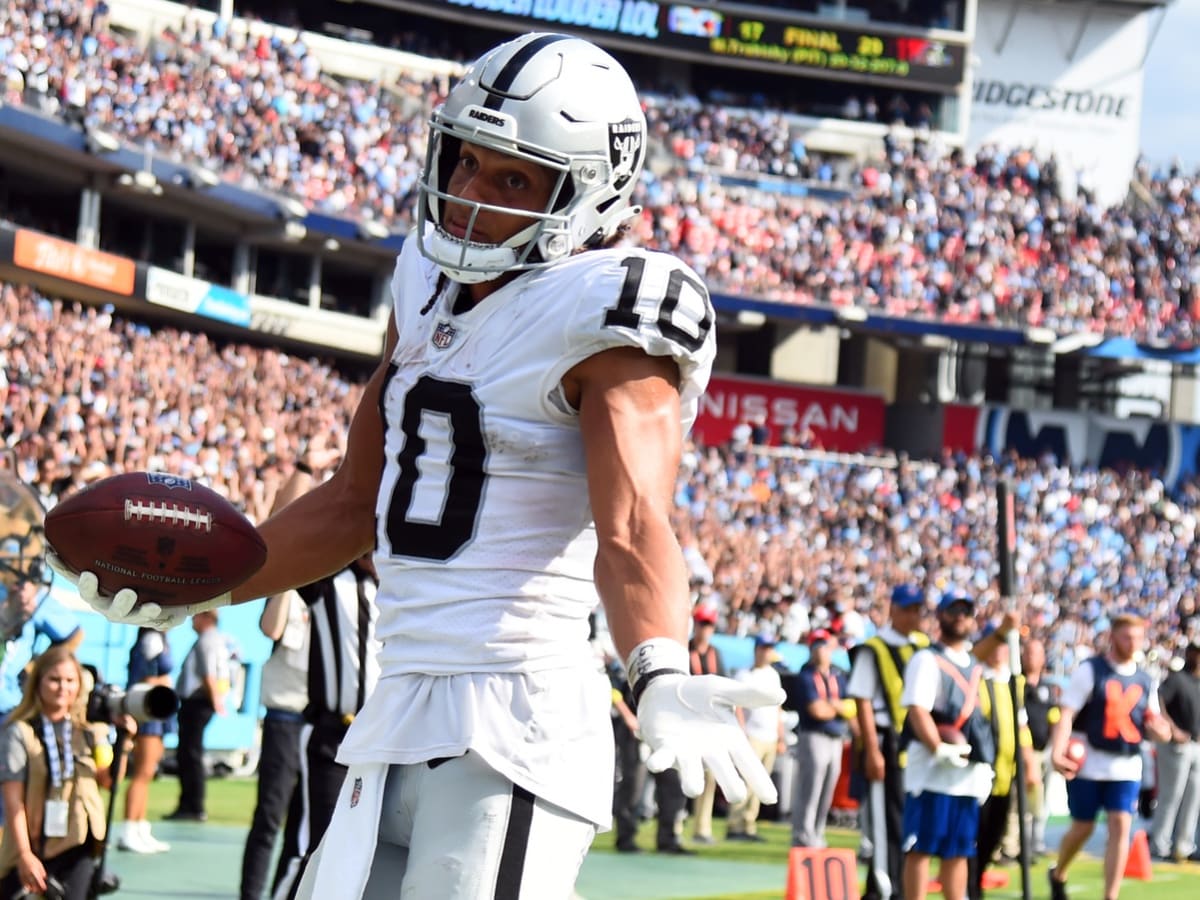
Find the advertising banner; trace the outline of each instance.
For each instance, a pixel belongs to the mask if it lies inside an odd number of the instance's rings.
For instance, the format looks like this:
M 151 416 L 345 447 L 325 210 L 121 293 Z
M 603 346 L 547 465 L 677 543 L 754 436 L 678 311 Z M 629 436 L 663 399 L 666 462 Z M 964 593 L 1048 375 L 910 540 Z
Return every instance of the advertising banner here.
M 134 262 L 126 258 L 83 247 L 71 242 L 23 228 L 16 230 L 13 261 L 17 266 L 120 295 L 132 295 L 136 270 Z
M 787 428 L 799 433 L 811 429 L 822 449 L 837 452 L 864 452 L 883 445 L 885 409 L 882 396 L 832 388 L 815 387 L 734 376 L 719 375 L 711 378 L 707 393 L 700 399 L 699 414 L 692 433 L 697 440 L 709 445 L 717 445 L 729 441 L 733 428 L 743 422 L 752 423 L 762 421 L 772 432 L 772 443 L 778 443 L 780 434 Z
M 248 298 L 232 289 L 156 267 L 150 267 L 147 271 L 146 286 L 146 298 L 149 302 L 244 327 L 251 326 L 251 310 Z
M 1054 153 L 1067 188 L 1078 183 L 1093 190 L 1101 204 L 1111 204 L 1124 199 L 1139 150 L 1143 89 L 1143 63 L 1149 38 L 1148 13 L 1136 7 L 1063 4 L 1018 4 L 979 4 L 976 42 L 972 50 L 979 62 L 972 75 L 967 143 L 972 152 L 985 145 L 1027 148 L 1043 159 Z

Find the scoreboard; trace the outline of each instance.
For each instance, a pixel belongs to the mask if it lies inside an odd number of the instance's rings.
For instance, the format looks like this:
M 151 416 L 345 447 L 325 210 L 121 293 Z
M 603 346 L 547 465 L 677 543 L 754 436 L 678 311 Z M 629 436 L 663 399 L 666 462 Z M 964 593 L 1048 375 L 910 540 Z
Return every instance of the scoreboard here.
M 642 0 L 387 0 L 387 5 L 431 16 L 517 31 L 562 29 L 641 53 L 672 56 L 699 63 L 752 68 L 771 73 L 882 83 L 944 93 L 956 92 L 965 78 L 968 41 L 966 34 L 873 23 L 850 23 L 807 17 L 781 9 L 698 6 Z

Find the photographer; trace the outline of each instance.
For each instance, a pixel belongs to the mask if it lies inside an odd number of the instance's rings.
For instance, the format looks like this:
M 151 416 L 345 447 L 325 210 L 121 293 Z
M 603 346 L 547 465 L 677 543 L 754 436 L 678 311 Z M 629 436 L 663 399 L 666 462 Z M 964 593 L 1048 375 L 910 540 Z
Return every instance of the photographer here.
M 0 847 L 0 900 L 22 896 L 22 891 L 68 900 L 87 900 L 98 846 L 106 834 L 106 812 L 99 788 L 111 788 L 109 725 L 89 723 L 86 714 L 87 693 L 83 668 L 68 647 L 54 645 L 34 660 L 20 704 L 11 712 L 0 735 L 0 782 L 5 802 L 6 825 Z M 124 715 L 120 727 L 131 733 L 136 730 L 136 722 Z

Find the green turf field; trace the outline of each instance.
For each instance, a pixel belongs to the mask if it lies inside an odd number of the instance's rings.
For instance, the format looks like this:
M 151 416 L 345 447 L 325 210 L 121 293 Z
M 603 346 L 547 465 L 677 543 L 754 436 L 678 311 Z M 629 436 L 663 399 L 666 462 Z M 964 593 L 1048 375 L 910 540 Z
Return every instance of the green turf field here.
M 781 825 L 763 822 L 760 831 L 768 840 L 763 844 L 725 843 L 698 847 L 695 856 L 669 857 L 650 852 L 634 855 L 614 853 L 612 832 L 598 837 L 581 873 L 578 889 L 583 900 L 782 900 L 786 883 L 789 830 Z M 151 790 L 149 815 L 156 833 L 174 844 L 172 852 L 147 858 L 113 852 L 110 859 L 126 885 L 115 897 L 207 898 L 236 896 L 242 843 L 255 803 L 255 781 L 243 779 L 211 779 L 208 784 L 208 824 L 156 822 L 174 808 L 178 792 L 177 781 L 168 775 L 155 782 Z M 1200 865 L 1155 863 L 1152 882 L 1126 881 L 1121 896 L 1123 900 L 1198 900 L 1200 896 Z M 1086 857 L 1072 871 L 1071 900 L 1099 900 L 1103 893 L 1099 861 Z M 986 892 L 990 900 L 1021 900 L 1019 869 L 1010 865 L 1010 887 Z M 1033 869 L 1032 898 L 1048 900 L 1045 872 L 1047 861 L 1042 861 Z M 854 848 L 858 836 L 847 830 L 830 830 L 831 845 Z M 638 837 L 640 847 L 654 847 L 654 823 L 646 823 Z M 169 873 L 169 889 L 163 888 L 163 873 Z M 717 836 L 723 832 L 723 821 L 716 822 Z

